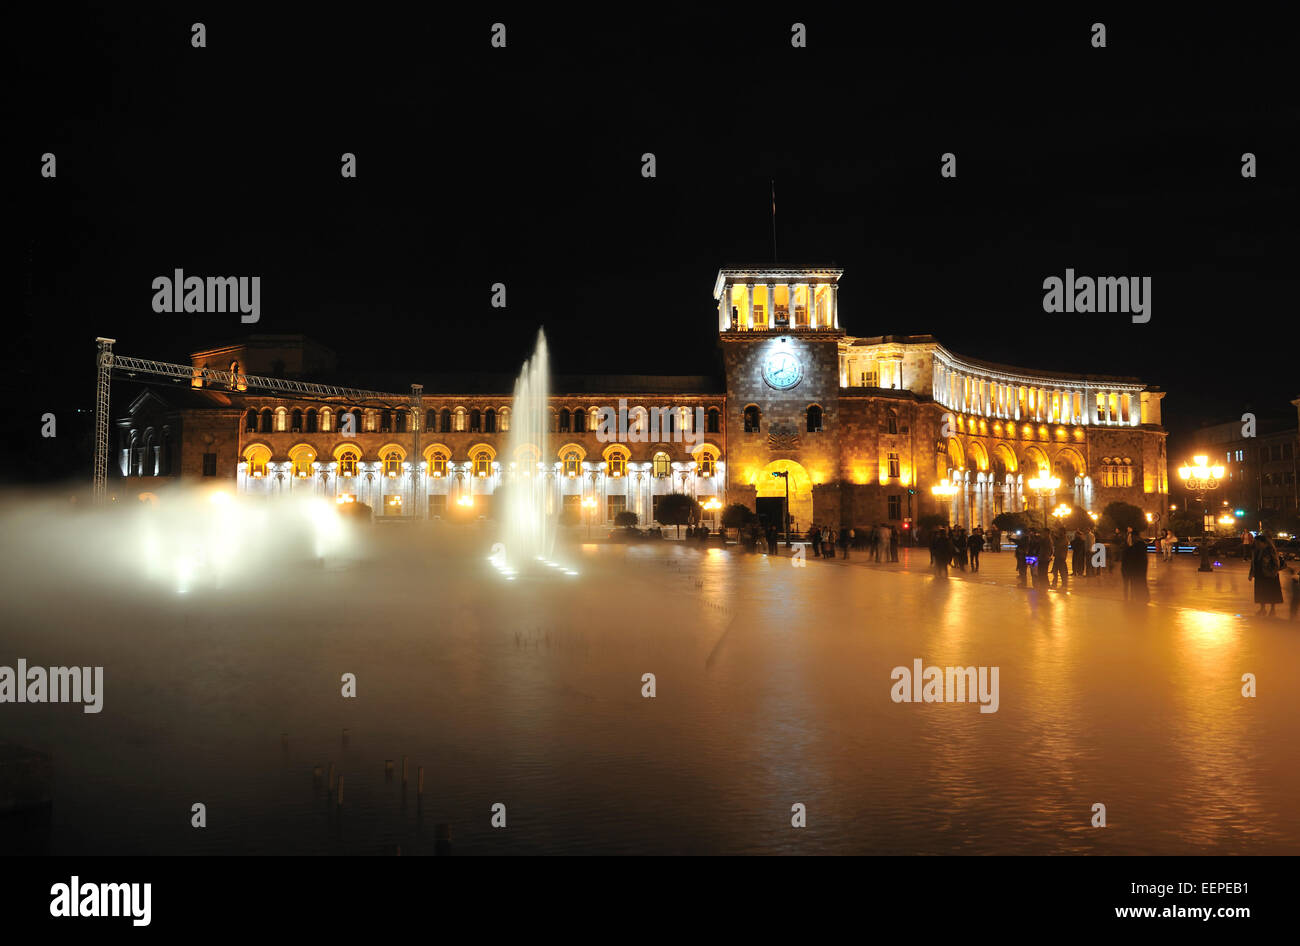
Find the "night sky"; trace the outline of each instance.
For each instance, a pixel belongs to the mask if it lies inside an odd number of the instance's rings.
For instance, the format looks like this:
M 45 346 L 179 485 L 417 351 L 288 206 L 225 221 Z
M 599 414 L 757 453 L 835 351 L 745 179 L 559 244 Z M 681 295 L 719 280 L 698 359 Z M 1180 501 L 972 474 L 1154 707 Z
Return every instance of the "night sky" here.
M 40 449 L 39 414 L 93 408 L 94 336 L 115 336 L 119 353 L 186 362 L 190 351 L 256 333 L 305 332 L 338 351 L 343 371 L 391 370 L 398 390 L 447 370 L 514 371 L 544 324 L 557 373 L 709 374 L 720 371 L 712 284 L 719 265 L 773 260 L 770 179 L 777 182 L 777 260 L 842 265 L 841 324 L 852 335 L 932 333 L 958 354 L 1035 368 L 1136 376 L 1166 389 L 1165 422 L 1174 434 L 1244 412 L 1295 417 L 1296 371 L 1297 146 L 1292 33 L 1257 17 L 1148 24 L 1105 14 L 848 19 L 834 7 L 792 5 L 776 16 L 739 6 L 724 15 L 658 5 L 600 9 L 599 17 L 554 6 L 522 14 L 476 7 L 473 17 L 403 7 L 400 17 L 363 6 L 241 16 L 212 5 L 102 6 L 12 22 L 20 63 L 10 179 L 17 181 L 22 293 L 7 329 L 5 393 L 29 448 Z M 154 314 L 151 281 L 179 267 L 191 275 L 260 275 L 263 318 L 251 326 L 228 314 Z M 1045 315 L 1042 282 L 1070 266 L 1082 275 L 1152 276 L 1152 321 L 1138 326 L 1125 314 Z M 1108 49 L 1090 47 L 1090 23 L 1106 22 Z M 791 49 L 790 25 L 807 24 L 809 48 Z M 939 177 L 942 152 L 957 154 L 957 179 Z M 508 48 L 490 48 L 490 26 L 506 22 Z M 57 154 L 57 179 L 40 178 L 40 155 Z M 341 153 L 357 154 L 358 178 L 340 177 Z M 508 309 L 490 307 L 492 283 L 507 284 Z M 1258 179 L 1242 179 L 1241 154 L 1258 155 Z M 190 23 L 207 25 L 207 49 L 191 48 Z M 657 178 L 641 178 L 641 153 L 656 154 Z

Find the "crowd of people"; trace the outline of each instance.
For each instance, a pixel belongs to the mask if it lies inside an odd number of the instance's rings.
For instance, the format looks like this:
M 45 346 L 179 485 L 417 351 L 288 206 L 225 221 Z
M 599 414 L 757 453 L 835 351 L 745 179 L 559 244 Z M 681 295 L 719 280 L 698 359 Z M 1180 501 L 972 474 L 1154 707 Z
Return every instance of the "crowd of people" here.
M 849 559 L 852 550 L 865 551 L 869 559 L 878 562 L 897 562 L 901 535 L 897 527 L 879 523 L 863 528 L 836 528 L 815 523 L 804 533 L 808 551 L 815 557 L 835 558 L 837 553 L 844 559 Z

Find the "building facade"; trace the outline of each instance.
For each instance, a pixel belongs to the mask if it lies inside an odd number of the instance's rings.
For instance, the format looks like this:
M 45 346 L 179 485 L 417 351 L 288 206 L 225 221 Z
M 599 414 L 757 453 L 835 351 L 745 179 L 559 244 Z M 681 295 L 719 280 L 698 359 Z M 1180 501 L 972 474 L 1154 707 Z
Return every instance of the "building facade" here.
M 1094 511 L 1118 499 L 1158 514 L 1167 508 L 1169 490 L 1160 391 L 1133 378 L 1051 373 L 982 362 L 952 353 L 931 335 L 852 338 L 840 327 L 838 267 L 724 267 L 713 282 L 723 378 L 648 377 L 556 380 L 550 406 L 551 428 L 545 456 L 507 456 L 512 405 L 507 383 L 480 395 L 449 391 L 351 403 L 329 397 L 311 401 L 261 395 L 236 381 L 217 391 L 197 376 L 200 368 L 289 377 L 331 372 L 329 351 L 295 336 L 262 336 L 193 354 L 194 386 L 187 391 L 144 391 L 117 422 L 117 464 L 124 492 L 156 486 L 160 478 L 227 481 L 243 494 L 272 497 L 297 494 L 356 498 L 384 516 L 492 517 L 494 495 L 515 476 L 535 471 L 553 481 L 552 508 L 603 526 L 625 509 L 652 524 L 660 497 L 675 492 L 693 496 L 716 527 L 722 507 L 739 502 L 778 522 L 786 507 L 798 530 L 815 522 L 839 526 L 891 523 L 906 528 L 925 512 L 946 512 L 955 524 L 988 526 L 997 512 L 1052 508 L 1062 502 Z M 614 442 L 600 427 L 611 411 L 625 420 L 627 435 Z M 1029 483 L 1055 477 L 1059 486 L 1036 491 Z

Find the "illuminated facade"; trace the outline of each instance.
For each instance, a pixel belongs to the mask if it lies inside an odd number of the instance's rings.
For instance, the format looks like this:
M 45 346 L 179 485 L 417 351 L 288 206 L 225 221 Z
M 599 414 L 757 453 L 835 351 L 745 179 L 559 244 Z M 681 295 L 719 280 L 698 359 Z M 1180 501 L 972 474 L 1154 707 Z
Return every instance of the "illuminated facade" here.
M 843 271 L 830 267 L 720 269 L 713 286 L 725 380 L 671 377 L 556 379 L 548 456 L 506 456 L 511 409 L 509 393 L 438 393 L 385 403 L 289 400 L 240 389 L 142 395 L 119 422 L 118 473 L 134 482 L 158 475 L 226 479 L 245 494 L 273 496 L 300 492 L 354 498 L 386 516 L 492 517 L 495 493 L 525 471 L 552 480 L 552 511 L 571 509 L 574 519 L 608 525 L 624 509 L 651 523 L 659 496 L 681 491 L 710 506 L 714 524 L 721 507 L 737 501 L 778 520 L 788 484 L 790 514 L 796 525 L 904 524 L 926 512 L 947 511 L 956 524 L 988 526 L 997 512 L 1056 507 L 1063 502 L 1097 512 L 1109 501 L 1124 500 L 1156 514 L 1167 508 L 1168 480 L 1159 391 L 1132 378 L 1055 374 L 976 361 L 950 352 L 931 336 L 849 337 L 840 326 L 838 284 Z M 194 367 L 236 368 L 250 375 L 330 370 L 328 352 L 296 336 L 255 336 L 244 343 L 194 353 Z M 625 400 L 629 427 L 645 433 L 648 412 L 665 411 L 670 428 L 660 442 L 604 442 L 597 434 L 601 408 L 618 409 Z M 1027 484 L 1040 475 L 1061 481 L 1051 494 L 1035 494 Z M 952 485 L 952 499 L 937 498 L 932 486 Z

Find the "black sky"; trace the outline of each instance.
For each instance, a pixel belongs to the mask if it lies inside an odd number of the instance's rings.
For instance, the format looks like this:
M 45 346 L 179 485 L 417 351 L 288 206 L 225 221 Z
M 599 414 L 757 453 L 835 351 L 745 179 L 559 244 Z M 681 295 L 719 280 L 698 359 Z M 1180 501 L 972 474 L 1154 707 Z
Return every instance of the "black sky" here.
M 10 331 L 8 398 L 33 411 L 92 406 L 94 335 L 114 336 L 122 353 L 185 361 L 188 351 L 255 332 L 304 331 L 339 351 L 346 369 L 393 369 L 397 383 L 430 382 L 439 369 L 513 371 L 545 324 L 559 372 L 701 374 L 718 369 L 712 281 L 720 264 L 771 260 L 769 179 L 776 178 L 778 259 L 842 265 L 841 322 L 851 334 L 932 333 L 960 354 L 1030 367 L 1137 376 L 1168 389 L 1164 419 L 1174 432 L 1250 410 L 1286 415 L 1296 394 L 1297 120 L 1291 31 L 1253 15 L 1149 24 L 1106 14 L 950 17 L 927 9 L 913 19 L 851 18 L 837 8 L 796 5 L 774 16 L 740 4 L 726 14 L 658 5 L 585 13 L 553 6 L 452 15 L 430 9 L 227 13 L 221 5 L 95 6 L 14 22 L 21 56 L 14 141 L 24 295 Z M 151 280 L 178 267 L 197 275 L 261 275 L 263 319 L 247 327 L 231 315 L 153 314 Z M 1044 315 L 1042 280 L 1072 267 L 1084 275 L 1151 275 L 1153 320 L 1137 326 L 1124 315 Z M 58 179 L 39 178 L 40 154 L 57 153 Z M 340 153 L 357 154 L 359 178 L 340 178 Z M 940 154 L 957 154 L 958 179 L 940 179 Z M 790 48 L 790 24 L 807 24 L 809 48 Z M 1106 22 L 1109 48 L 1092 49 L 1089 25 Z M 489 287 L 507 284 L 509 309 L 491 309 Z M 1258 154 L 1259 178 L 1241 178 L 1242 152 Z M 490 25 L 507 23 L 508 48 L 489 47 Z M 190 23 L 207 25 L 207 49 L 190 47 Z M 641 153 L 657 155 L 657 179 L 640 177 Z

